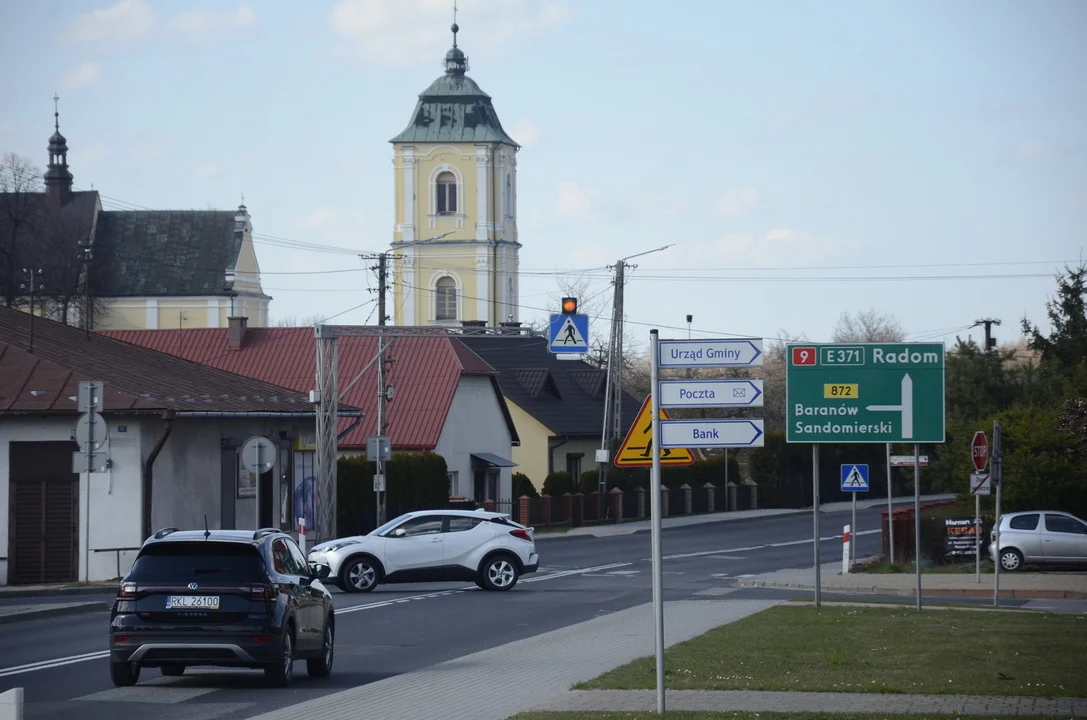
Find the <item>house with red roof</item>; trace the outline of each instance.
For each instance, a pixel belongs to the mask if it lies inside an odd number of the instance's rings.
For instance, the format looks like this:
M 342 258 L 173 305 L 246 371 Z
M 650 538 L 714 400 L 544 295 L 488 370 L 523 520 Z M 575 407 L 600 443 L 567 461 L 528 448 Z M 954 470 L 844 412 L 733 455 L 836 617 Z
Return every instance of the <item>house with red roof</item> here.
M 451 496 L 462 496 L 478 502 L 494 499 L 500 508 L 512 508 L 512 450 L 520 441 L 494 369 L 455 336 L 442 334 L 401 337 L 393 335 L 386 357 L 386 382 L 396 390 L 386 407 L 386 430 L 394 451 L 430 451 L 444 456 L 448 466 Z M 228 328 L 206 329 L 105 331 L 100 334 L 248 378 L 307 392 L 316 388 L 316 342 L 313 327 L 288 327 L 248 328 L 246 318 L 229 318 Z M 377 435 L 378 381 L 375 360 L 378 349 L 376 332 L 373 336 L 343 335 L 338 342 L 338 382 L 341 389 L 350 387 L 340 401 L 362 410 L 362 418 L 340 419 L 339 451 L 344 455 L 364 454 L 367 437 Z M 301 475 L 313 476 L 315 438 L 299 436 L 294 455 Z
M 192 529 L 294 528 L 301 480 L 293 471 L 292 452 L 297 437 L 313 435 L 316 411 L 306 392 L 275 383 L 231 373 L 0 306 L 0 584 L 109 580 L 126 574 L 145 538 L 166 526 Z M 92 437 L 81 435 L 80 386 L 89 380 L 102 383 Z M 240 451 L 247 441 L 259 437 L 269 453 L 259 474 L 249 468 Z M 358 409 L 344 402 L 343 413 L 357 416 Z

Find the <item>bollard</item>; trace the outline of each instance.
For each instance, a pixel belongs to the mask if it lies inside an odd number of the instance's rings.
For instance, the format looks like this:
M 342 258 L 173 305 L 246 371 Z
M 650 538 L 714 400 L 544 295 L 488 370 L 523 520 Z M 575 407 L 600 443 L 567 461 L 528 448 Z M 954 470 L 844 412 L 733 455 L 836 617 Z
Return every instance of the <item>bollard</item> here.
M 24 691 L 22 687 L 17 687 L 0 694 L 0 720 L 23 720 Z
M 842 574 L 850 574 L 850 561 L 851 529 L 851 525 L 845 525 L 843 533 L 843 552 L 842 561 L 843 565 Z
M 298 517 L 298 541 L 299 547 L 304 557 L 308 557 L 306 546 L 306 522 L 305 517 Z

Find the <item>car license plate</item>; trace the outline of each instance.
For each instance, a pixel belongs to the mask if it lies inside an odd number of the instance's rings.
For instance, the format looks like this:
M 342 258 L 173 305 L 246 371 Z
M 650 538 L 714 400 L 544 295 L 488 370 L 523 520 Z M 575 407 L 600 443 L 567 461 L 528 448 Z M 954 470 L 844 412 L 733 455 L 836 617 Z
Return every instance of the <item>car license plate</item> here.
M 220 600 L 218 596 L 168 596 L 166 605 L 167 609 L 218 610 Z

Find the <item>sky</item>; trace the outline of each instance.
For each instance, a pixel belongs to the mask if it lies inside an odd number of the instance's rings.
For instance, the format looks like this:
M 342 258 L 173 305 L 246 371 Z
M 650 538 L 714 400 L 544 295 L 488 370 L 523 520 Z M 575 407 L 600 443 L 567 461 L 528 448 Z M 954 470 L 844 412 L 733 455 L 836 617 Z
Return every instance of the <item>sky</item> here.
M 518 143 L 522 321 L 557 312 L 558 276 L 582 278 L 586 299 L 610 300 L 608 264 L 668 244 L 668 249 L 629 260 L 625 301 L 628 330 L 639 344 L 658 326 L 663 337 L 687 335 L 687 313 L 693 336 L 829 339 L 841 313 L 874 309 L 895 316 L 913 341 L 983 336 L 969 325 L 986 316 L 1004 321 L 994 334 L 1004 343 L 1016 340 L 1023 316 L 1043 326 L 1057 271 L 1081 261 L 1087 218 L 1087 4 L 1078 0 L 812 1 L 458 0 L 459 45 L 469 55 L 470 74 L 492 98 L 505 128 Z M 452 0 L 348 0 L 316 3 L 0 0 L 0 45 L 8 72 L 0 76 L 0 152 L 14 152 L 44 168 L 56 92 L 76 188 L 99 190 L 107 209 L 234 209 L 243 197 L 251 215 L 272 318 L 319 316 L 350 325 L 373 321 L 374 277 L 358 254 L 388 249 L 393 225 L 392 138 L 408 124 L 418 94 L 438 76 L 451 41 Z

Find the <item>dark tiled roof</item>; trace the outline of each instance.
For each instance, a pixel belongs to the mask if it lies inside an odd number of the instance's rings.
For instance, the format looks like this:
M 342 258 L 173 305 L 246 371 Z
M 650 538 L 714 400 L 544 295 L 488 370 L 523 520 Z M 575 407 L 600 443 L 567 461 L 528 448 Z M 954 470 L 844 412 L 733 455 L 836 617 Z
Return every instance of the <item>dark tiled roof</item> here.
M 314 413 L 307 394 L 280 386 L 228 373 L 176 357 L 95 334 L 87 338 L 82 330 L 40 318 L 35 319 L 33 346 L 30 350 L 30 315 L 0 307 L 0 413 L 77 412 L 76 403 L 69 398 L 77 396 L 79 381 L 99 380 L 104 382 L 104 409 L 115 411 L 152 411 L 166 409 L 189 412 Z
M 98 192 L 73 192 L 71 200 L 56 212 L 49 208 L 45 192 L 21 193 L 0 193 L 0 249 L 16 248 L 23 263 L 50 269 L 53 276 L 49 281 L 55 291 L 64 284 L 73 289 L 78 286 L 80 269 L 78 243 L 91 235 L 98 203 Z M 71 263 L 57 263 L 54 255 L 61 252 L 70 253 Z M 9 280 L 0 265 L 0 294 L 4 294 L 4 283 Z M 73 277 L 57 278 L 56 272 L 69 272 Z M 12 279 L 18 284 L 18 276 Z M 49 284 L 45 292 L 49 295 Z
M 388 383 L 396 388 L 395 399 L 388 404 L 388 432 L 396 449 L 432 449 L 437 445 L 461 375 L 490 375 L 513 439 L 517 441 L 516 431 L 491 367 L 454 338 L 437 335 L 426 337 L 397 337 L 386 355 L 396 361 L 389 365 Z M 314 389 L 316 356 L 314 332 L 311 327 L 294 328 L 249 328 L 241 350 L 227 350 L 228 329 L 105 331 L 103 335 L 175 355 L 222 370 L 304 391 Z M 345 396 L 345 401 L 365 412 L 364 421 L 339 442 L 343 448 L 363 448 L 367 436 L 376 434 L 377 411 L 377 372 L 372 366 Z M 377 354 L 377 337 L 343 336 L 339 341 L 339 384 L 342 391 Z M 351 421 L 342 418 L 340 425 L 341 432 Z
M 546 338 L 519 336 L 465 336 L 460 341 L 498 371 L 498 381 L 506 397 L 558 435 L 599 437 L 602 430 L 604 409 L 603 386 L 605 373 L 582 361 L 561 360 L 548 351 Z M 623 426 L 628 428 L 633 422 L 642 402 L 624 393 L 622 406 Z
M 504 143 L 517 147 L 516 143 L 503 129 L 489 96 L 468 76 L 447 74 L 438 78 L 420 96 L 408 127 L 389 142 L 398 143 L 427 142 Z
M 119 211 L 99 213 L 94 245 L 96 260 L 111 263 L 114 271 L 104 286 L 95 284 L 95 273 L 91 275 L 94 294 L 106 297 L 227 295 L 226 271 L 234 267 L 241 247 L 240 236 L 235 235 L 235 213 L 231 211 Z

